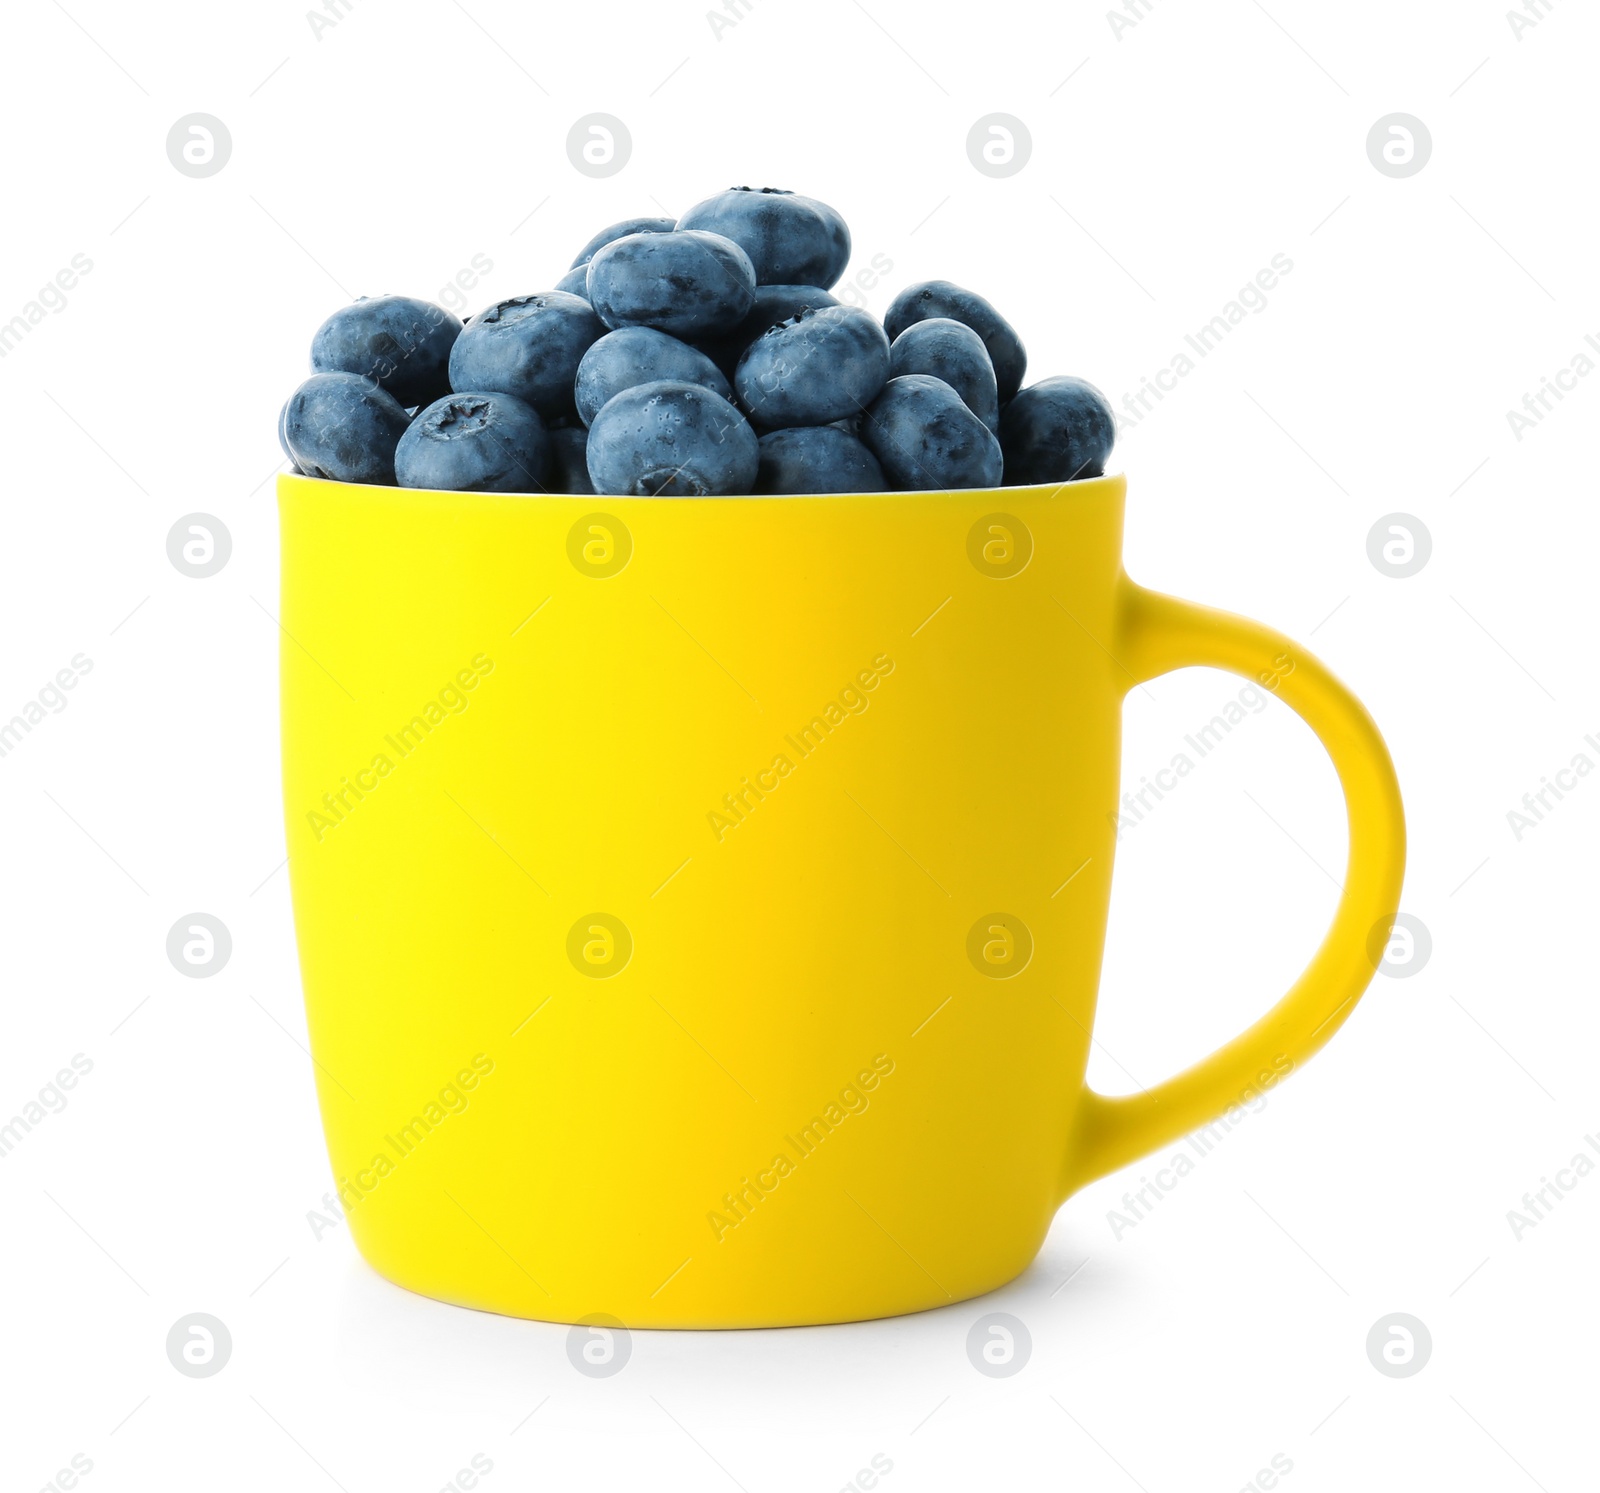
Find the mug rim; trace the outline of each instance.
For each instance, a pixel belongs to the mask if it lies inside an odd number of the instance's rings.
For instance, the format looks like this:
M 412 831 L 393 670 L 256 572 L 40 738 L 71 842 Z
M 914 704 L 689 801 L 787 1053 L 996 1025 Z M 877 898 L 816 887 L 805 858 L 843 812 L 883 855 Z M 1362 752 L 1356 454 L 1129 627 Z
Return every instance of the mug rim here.
M 454 489 L 422 489 L 395 485 L 350 483 L 293 472 L 280 472 L 280 481 L 287 479 L 343 490 L 461 499 L 549 500 L 569 501 L 675 503 L 777 503 L 911 499 L 969 499 L 975 496 L 1013 493 L 1035 499 L 1106 483 L 1126 485 L 1126 475 L 1119 470 L 1094 477 L 1036 484 L 958 489 L 922 489 L 859 493 L 785 494 L 725 494 L 704 496 L 647 497 L 643 495 L 500 492 Z

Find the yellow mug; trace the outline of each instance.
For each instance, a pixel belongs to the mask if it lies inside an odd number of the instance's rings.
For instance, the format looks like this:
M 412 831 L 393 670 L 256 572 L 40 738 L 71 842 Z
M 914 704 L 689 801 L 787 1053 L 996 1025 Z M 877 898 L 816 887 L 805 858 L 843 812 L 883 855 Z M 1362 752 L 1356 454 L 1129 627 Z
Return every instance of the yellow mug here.
M 380 1273 L 411 1290 L 462 1305 L 548 1321 L 707 1328 L 836 1322 L 912 1312 L 987 1293 L 1025 1270 L 1072 1191 L 1211 1120 L 1316 1052 L 1346 1018 L 1375 971 L 1368 935 L 1396 914 L 1405 853 L 1401 801 L 1390 757 L 1368 713 L 1318 660 L 1268 627 L 1141 589 L 1122 570 L 1123 478 L 987 491 L 708 500 L 501 496 L 355 486 L 281 477 L 283 782 L 295 919 L 320 1106 L 341 1202 L 359 1249 Z M 1113 867 L 1122 698 L 1135 683 L 1190 664 L 1234 670 L 1298 710 L 1329 750 L 1348 800 L 1349 864 L 1333 923 L 1303 976 L 1266 1017 L 1193 1068 L 1133 1097 L 1102 1097 L 1084 1084 Z

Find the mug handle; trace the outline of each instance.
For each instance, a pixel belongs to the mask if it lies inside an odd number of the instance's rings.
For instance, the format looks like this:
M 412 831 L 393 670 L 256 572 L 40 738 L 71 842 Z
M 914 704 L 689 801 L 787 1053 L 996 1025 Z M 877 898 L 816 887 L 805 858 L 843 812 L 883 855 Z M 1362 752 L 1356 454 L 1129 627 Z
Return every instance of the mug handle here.
M 1084 1086 L 1068 1165 L 1069 1193 L 1216 1119 L 1279 1077 L 1285 1058 L 1295 1067 L 1315 1054 L 1344 1022 L 1378 970 L 1368 945 L 1373 929 L 1397 913 L 1405 859 L 1405 829 L 1400 791 L 1390 755 L 1367 709 L 1318 659 L 1283 635 L 1257 622 L 1144 589 L 1124 577 L 1113 657 L 1125 677 L 1125 689 L 1184 666 L 1212 666 L 1245 677 L 1282 699 L 1306 721 L 1330 755 L 1345 795 L 1349 832 L 1348 859 L 1341 897 L 1319 949 L 1288 993 L 1257 1022 L 1197 1064 L 1136 1095 L 1109 1097 Z

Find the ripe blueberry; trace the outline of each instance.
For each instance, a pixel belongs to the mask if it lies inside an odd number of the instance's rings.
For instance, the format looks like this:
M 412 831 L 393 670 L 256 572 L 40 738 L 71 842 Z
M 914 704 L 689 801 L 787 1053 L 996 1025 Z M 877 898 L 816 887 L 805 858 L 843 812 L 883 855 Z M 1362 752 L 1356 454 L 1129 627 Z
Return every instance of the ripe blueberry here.
M 639 496 L 692 497 L 750 493 L 758 468 L 758 437 L 737 409 L 715 392 L 695 384 L 668 380 L 637 385 L 618 394 L 601 409 L 590 428 L 587 449 L 588 470 L 597 493 Z
M 314 373 L 291 396 L 283 416 L 284 435 L 292 458 L 306 475 L 339 481 L 383 485 L 395 485 L 395 450 L 408 426 L 408 416 L 397 400 L 374 381 L 349 372 Z
M 653 328 L 632 326 L 611 331 L 591 345 L 578 366 L 575 383 L 575 397 L 578 415 L 585 425 L 590 425 L 605 403 L 622 390 L 644 383 L 667 379 L 700 384 L 731 400 L 732 392 L 727 380 L 707 355 L 690 345 Z
M 729 331 L 752 309 L 756 277 L 748 256 L 735 242 L 712 232 L 680 232 L 631 234 L 601 247 L 589 263 L 587 277 L 588 298 L 605 326 L 644 325 L 687 339 Z
M 805 284 L 827 289 L 837 282 L 849 258 L 852 239 L 841 214 L 822 202 L 780 189 L 735 187 L 691 207 L 678 222 L 678 230 L 705 229 L 724 235 L 740 244 L 751 258 L 759 284 Z
M 449 373 L 452 390 L 468 392 L 496 392 L 508 394 L 532 406 L 544 418 L 559 418 L 573 411 L 573 382 L 579 362 L 590 345 L 605 333 L 605 328 L 588 303 L 579 297 L 556 291 L 501 301 L 474 316 L 457 340 L 450 358 Z
M 759 466 L 754 491 L 759 494 L 786 495 L 884 492 L 888 487 L 877 459 L 858 438 L 834 425 L 780 429 L 761 436 L 759 443 Z
M 1004 479 L 1007 486 L 1079 480 L 1101 476 L 1115 440 L 1115 421 L 1105 395 L 1086 381 L 1068 376 L 1055 376 L 1040 381 L 1019 392 L 1006 406 L 999 429 L 1004 455 Z
M 982 339 L 990 355 L 997 381 L 998 395 L 1002 404 L 1018 391 L 1026 368 L 1026 351 L 1018 334 L 987 300 L 948 281 L 934 280 L 912 285 L 896 296 L 885 315 L 885 327 L 892 341 L 916 322 L 935 317 L 954 319 L 972 328 Z
M 428 302 L 405 296 L 389 295 L 360 299 L 332 314 L 319 328 L 312 340 L 311 363 L 312 372 L 347 372 L 364 376 L 378 382 L 405 407 L 426 404 L 449 390 L 447 370 L 451 349 L 463 325 L 454 314 Z
M 543 490 L 548 464 L 549 440 L 535 411 L 524 402 L 504 393 L 464 393 L 449 394 L 420 412 L 401 439 L 394 459 L 399 486 L 464 491 L 537 493 Z
M 741 403 L 756 424 L 768 428 L 824 424 L 857 413 L 875 398 L 889 377 L 889 342 L 882 327 L 868 312 L 855 307 L 835 306 L 809 310 L 766 331 L 751 344 L 739 362 L 733 381 Z
M 868 411 L 862 427 L 862 440 L 877 458 L 892 486 L 901 490 L 992 488 L 1000 484 L 1004 464 L 999 441 L 947 383 L 927 375 L 909 374 L 891 379 Z
M 948 318 L 937 317 L 917 322 L 902 331 L 891 345 L 890 376 L 914 373 L 924 374 L 946 381 L 990 429 L 998 433 L 1000 414 L 994 366 L 980 336 L 967 325 Z

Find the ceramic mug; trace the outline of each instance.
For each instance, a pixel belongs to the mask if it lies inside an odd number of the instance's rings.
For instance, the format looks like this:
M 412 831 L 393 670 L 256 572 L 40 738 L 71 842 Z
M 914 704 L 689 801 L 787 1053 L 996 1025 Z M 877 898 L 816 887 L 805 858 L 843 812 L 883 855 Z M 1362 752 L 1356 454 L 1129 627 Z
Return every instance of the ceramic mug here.
M 1310 1057 L 1343 1022 L 1376 970 L 1368 936 L 1396 914 L 1405 852 L 1401 799 L 1388 752 L 1366 710 L 1311 654 L 1271 628 L 1141 589 L 1122 570 L 1123 478 L 983 491 L 709 500 L 502 496 L 355 486 L 281 477 L 283 782 L 295 921 L 323 1122 L 344 1213 L 364 1257 L 395 1283 L 453 1303 L 550 1321 L 704 1328 L 833 1322 L 916 1311 L 987 1293 L 1025 1270 L 1071 1192 L 1210 1121 Z M 1115 852 L 1122 697 L 1137 683 L 1190 664 L 1230 669 L 1300 712 L 1329 751 L 1348 799 L 1350 856 L 1334 921 L 1304 974 L 1268 1015 L 1198 1065 L 1136 1096 L 1104 1097 L 1084 1084 Z

